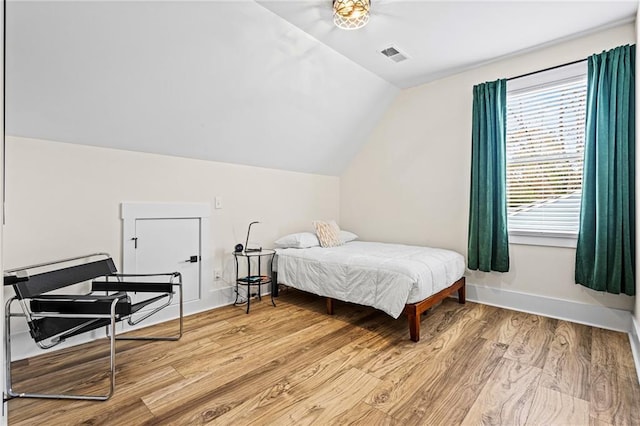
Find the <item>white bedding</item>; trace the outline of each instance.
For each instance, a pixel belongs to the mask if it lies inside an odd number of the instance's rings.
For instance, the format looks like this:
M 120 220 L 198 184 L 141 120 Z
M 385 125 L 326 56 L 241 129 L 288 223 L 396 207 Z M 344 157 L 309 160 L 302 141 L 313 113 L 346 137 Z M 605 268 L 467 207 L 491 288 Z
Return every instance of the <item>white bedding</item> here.
M 353 241 L 337 247 L 328 248 L 316 247 L 301 249 L 277 249 L 277 262 L 278 282 L 296 288 L 322 296 L 374 307 L 383 311 L 396 318 L 402 313 L 405 304 L 418 302 L 449 286 L 463 276 L 465 268 L 464 257 L 459 253 L 449 250 L 425 247 L 369 242 Z

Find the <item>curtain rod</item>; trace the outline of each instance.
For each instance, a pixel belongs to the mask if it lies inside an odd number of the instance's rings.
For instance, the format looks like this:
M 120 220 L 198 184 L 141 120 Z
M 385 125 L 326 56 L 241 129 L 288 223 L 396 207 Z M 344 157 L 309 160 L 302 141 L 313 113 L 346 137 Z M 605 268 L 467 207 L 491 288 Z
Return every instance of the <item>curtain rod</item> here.
M 587 61 L 587 57 L 583 59 L 577 60 L 570 62 L 554 66 L 539 70 L 512 77 L 505 79 L 508 81 L 528 76 L 543 72 L 548 71 L 562 67 L 571 65 L 586 61 Z

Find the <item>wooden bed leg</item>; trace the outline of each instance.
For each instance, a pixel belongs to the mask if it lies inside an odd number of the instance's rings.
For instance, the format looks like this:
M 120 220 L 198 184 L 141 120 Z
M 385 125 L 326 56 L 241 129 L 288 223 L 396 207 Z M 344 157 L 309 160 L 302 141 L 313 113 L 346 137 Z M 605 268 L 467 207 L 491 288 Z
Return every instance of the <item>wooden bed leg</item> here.
M 416 313 L 409 313 L 408 316 L 409 325 L 410 339 L 414 342 L 418 342 L 420 339 L 420 322 L 421 316 Z
M 328 297 L 326 297 L 326 305 L 327 313 L 328 315 L 332 315 L 334 314 L 333 299 Z
M 456 291 L 458 292 L 459 303 L 464 304 L 466 300 L 465 285 L 466 281 L 464 276 L 448 287 L 419 302 L 405 305 L 403 312 L 408 317 L 409 325 L 410 337 L 413 342 L 418 342 L 420 338 L 420 325 L 421 315 L 437 303 L 450 296 Z
M 461 304 L 465 304 L 466 302 L 466 286 L 464 282 L 461 287 L 458 290 L 458 295 L 459 303 Z

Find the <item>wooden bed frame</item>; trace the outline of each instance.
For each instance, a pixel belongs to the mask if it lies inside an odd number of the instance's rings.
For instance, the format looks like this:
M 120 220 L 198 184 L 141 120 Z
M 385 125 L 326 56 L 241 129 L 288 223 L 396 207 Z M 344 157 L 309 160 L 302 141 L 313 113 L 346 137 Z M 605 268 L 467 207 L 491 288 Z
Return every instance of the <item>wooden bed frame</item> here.
M 415 342 L 420 341 L 420 330 L 421 314 L 439 302 L 448 297 L 457 291 L 458 293 L 458 301 L 461 305 L 466 303 L 466 280 L 464 276 L 448 287 L 435 294 L 434 294 L 423 300 L 412 304 L 406 304 L 403 313 L 407 315 L 409 324 L 409 329 L 410 339 Z M 334 299 L 326 297 L 326 304 L 327 314 L 334 315 Z M 277 276 L 274 272 L 274 287 L 277 287 Z
M 407 315 L 409 324 L 409 329 L 410 339 L 415 342 L 418 342 L 420 338 L 420 330 L 421 314 L 437 303 L 448 297 L 456 291 L 458 292 L 458 300 L 460 304 L 466 303 L 466 278 L 462 277 L 451 285 L 437 293 L 419 302 L 411 304 L 406 304 L 403 313 Z M 332 316 L 334 312 L 333 301 L 334 299 L 327 297 L 326 300 L 327 313 Z

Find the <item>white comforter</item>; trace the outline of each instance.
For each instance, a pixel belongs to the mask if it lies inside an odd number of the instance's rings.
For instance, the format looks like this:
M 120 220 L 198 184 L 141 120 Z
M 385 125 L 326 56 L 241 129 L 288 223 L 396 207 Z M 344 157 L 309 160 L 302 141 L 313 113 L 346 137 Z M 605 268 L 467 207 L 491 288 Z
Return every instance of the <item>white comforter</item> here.
M 396 318 L 402 313 L 405 304 L 417 302 L 447 287 L 462 277 L 465 269 L 465 263 L 462 255 L 450 250 L 406 245 L 353 241 L 338 247 L 328 248 L 315 247 L 304 249 L 277 249 L 277 262 L 278 282 L 318 295 L 377 308 Z

